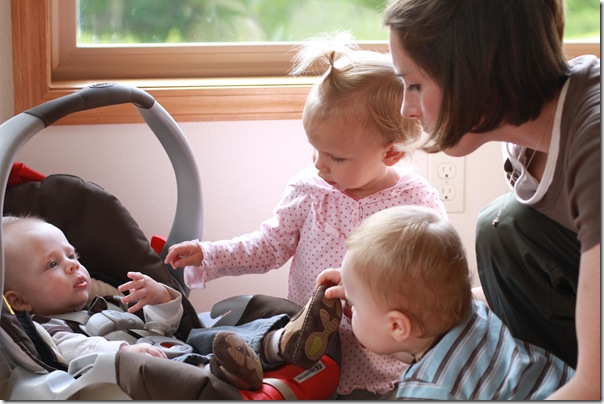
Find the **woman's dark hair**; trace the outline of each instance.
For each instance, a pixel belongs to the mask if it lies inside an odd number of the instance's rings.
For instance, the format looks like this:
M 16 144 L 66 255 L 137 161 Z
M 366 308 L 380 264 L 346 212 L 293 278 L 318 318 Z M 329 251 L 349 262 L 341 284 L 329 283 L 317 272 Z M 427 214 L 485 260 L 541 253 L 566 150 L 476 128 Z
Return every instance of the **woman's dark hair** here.
M 430 152 L 440 151 L 456 145 L 464 134 L 470 132 L 487 132 L 505 124 L 519 125 L 534 119 L 539 115 L 544 104 L 553 98 L 569 75 L 569 69 L 562 48 L 562 36 L 564 28 L 564 6 L 561 0 L 399 0 L 391 3 L 385 11 L 384 22 L 398 37 L 403 48 L 423 72 L 438 84 L 442 90 L 442 101 L 436 126 L 425 148 Z

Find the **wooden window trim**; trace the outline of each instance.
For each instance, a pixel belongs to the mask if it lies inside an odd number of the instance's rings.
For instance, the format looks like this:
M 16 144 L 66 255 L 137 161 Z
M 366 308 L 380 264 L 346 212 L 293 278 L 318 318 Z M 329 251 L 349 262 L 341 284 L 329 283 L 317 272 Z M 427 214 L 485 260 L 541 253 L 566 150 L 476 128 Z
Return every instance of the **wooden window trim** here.
M 226 121 L 300 119 L 305 98 L 312 83 L 312 79 L 275 77 L 271 78 L 236 79 L 133 79 L 117 81 L 137 86 L 149 92 L 178 122 L 197 121 Z M 49 16 L 50 5 L 48 0 L 11 0 L 14 79 L 14 102 L 16 114 L 40 104 L 69 94 L 98 81 L 52 80 L 51 71 L 50 21 Z M 118 105 L 70 114 L 55 124 L 87 124 L 143 122 L 136 109 L 129 105 Z M 569 57 L 585 53 L 600 55 L 599 44 L 567 43 L 565 49 Z
M 244 77 L 255 77 L 254 81 L 264 78 L 269 84 L 277 78 L 282 79 L 287 78 L 298 43 L 294 42 L 266 43 L 237 43 L 155 44 L 103 45 L 78 47 L 76 25 L 65 22 L 77 21 L 76 0 L 50 0 L 51 39 L 51 73 L 53 80 L 120 79 L 141 79 L 184 78 L 189 79 L 201 76 L 209 81 L 208 86 L 212 86 L 223 78 Z M 388 52 L 387 46 L 384 41 L 362 43 L 361 47 L 378 49 L 383 52 Z

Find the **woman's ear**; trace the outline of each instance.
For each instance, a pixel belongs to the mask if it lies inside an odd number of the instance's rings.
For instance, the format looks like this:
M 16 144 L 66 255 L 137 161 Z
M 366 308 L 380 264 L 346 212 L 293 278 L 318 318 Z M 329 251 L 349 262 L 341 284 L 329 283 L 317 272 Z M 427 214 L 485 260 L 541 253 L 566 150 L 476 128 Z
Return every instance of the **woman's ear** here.
M 12 290 L 9 290 L 4 293 L 4 297 L 12 309 L 15 312 L 24 310 L 30 312 L 32 308 L 30 304 L 17 292 Z
M 405 152 L 397 150 L 395 146 L 392 144 L 390 144 L 387 150 L 383 159 L 384 164 L 388 166 L 392 166 L 398 162 L 404 157 L 405 153 Z
M 387 317 L 389 322 L 389 327 L 391 335 L 393 339 L 399 342 L 407 340 L 412 334 L 412 330 L 413 324 L 411 319 L 407 315 L 400 311 L 396 310 L 392 310 L 387 313 Z

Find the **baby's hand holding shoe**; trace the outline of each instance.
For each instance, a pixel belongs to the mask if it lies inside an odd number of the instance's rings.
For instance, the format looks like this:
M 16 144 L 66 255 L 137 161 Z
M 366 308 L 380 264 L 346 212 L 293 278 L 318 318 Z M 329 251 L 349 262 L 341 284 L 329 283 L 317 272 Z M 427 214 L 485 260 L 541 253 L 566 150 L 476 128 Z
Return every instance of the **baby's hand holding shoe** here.
M 322 271 L 317 277 L 316 286 L 324 284 L 331 285 L 325 291 L 325 297 L 329 299 L 338 299 L 342 300 L 342 305 L 343 315 L 346 317 L 351 318 L 352 313 L 352 309 L 346 300 L 345 289 L 342 283 L 341 274 L 341 268 L 329 268 Z

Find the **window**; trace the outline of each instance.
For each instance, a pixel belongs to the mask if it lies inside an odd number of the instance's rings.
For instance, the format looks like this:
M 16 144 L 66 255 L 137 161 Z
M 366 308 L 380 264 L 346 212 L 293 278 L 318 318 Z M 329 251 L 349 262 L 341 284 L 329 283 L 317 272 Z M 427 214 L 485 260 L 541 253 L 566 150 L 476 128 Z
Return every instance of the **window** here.
M 201 47 L 196 44 L 185 44 L 180 46 L 148 45 L 136 47 L 76 46 L 76 0 L 12 0 L 14 62 L 15 108 L 17 113 L 49 100 L 66 95 L 87 85 L 101 81 L 126 82 L 144 89 L 157 99 L 177 121 L 280 119 L 299 119 L 307 92 L 314 79 L 286 77 L 295 42 L 283 40 L 272 44 L 261 43 L 211 44 Z M 142 122 L 136 110 L 130 106 L 112 106 L 97 110 L 84 111 L 64 118 L 59 123 L 70 124 Z M 569 43 L 566 48 L 569 56 L 585 53 L 599 54 L 599 43 Z M 366 42 L 362 46 L 387 52 L 387 43 Z M 376 0 L 348 0 L 349 3 L 376 4 Z M 208 54 L 212 55 L 213 64 L 207 64 Z M 215 3 L 221 0 L 204 0 L 205 3 Z M 324 5 L 326 0 L 314 0 Z M 244 70 L 229 70 L 231 66 Z M 381 27 L 381 19 L 375 24 Z M 268 65 L 274 70 L 265 70 Z M 113 3 L 126 3 L 121 0 Z
M 51 46 L 58 51 L 52 55 L 52 75 L 54 79 L 125 78 L 232 78 L 286 77 L 298 43 L 312 36 L 343 27 L 352 32 L 355 38 L 363 40 L 362 46 L 376 48 L 386 52 L 387 31 L 381 24 L 385 0 L 180 0 L 176 3 L 172 0 L 94 0 L 60 1 L 52 0 L 50 12 L 53 26 L 61 26 L 60 30 L 51 30 Z M 131 71 L 125 71 L 123 65 L 137 67 Z M 84 59 L 91 62 L 87 65 L 83 64 Z

